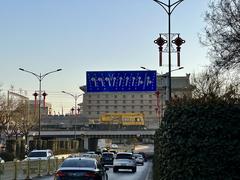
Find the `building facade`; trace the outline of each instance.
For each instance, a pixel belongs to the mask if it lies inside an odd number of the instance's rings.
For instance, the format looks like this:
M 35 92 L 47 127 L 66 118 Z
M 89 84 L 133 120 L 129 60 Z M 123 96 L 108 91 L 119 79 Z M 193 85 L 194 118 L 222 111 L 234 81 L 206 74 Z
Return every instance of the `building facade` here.
M 157 129 L 161 120 L 163 116 L 165 106 L 167 86 L 167 76 L 157 75 L 157 92 L 159 93 L 153 92 L 93 92 L 90 93 L 86 91 L 86 86 L 79 87 L 83 92 L 84 90 L 83 101 L 81 104 L 81 115 L 85 118 L 90 120 L 95 119 L 99 119 L 100 115 L 106 113 L 143 113 L 144 115 L 146 128 Z M 192 95 L 192 90 L 189 78 L 191 74 L 186 74 L 186 76 L 176 77 L 172 77 L 172 97 L 184 97 L 182 96 L 191 97 Z

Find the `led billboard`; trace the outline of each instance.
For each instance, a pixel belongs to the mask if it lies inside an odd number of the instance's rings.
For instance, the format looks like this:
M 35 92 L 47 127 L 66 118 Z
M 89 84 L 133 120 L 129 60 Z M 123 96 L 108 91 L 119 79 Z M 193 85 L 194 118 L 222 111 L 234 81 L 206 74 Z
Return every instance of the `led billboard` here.
M 156 71 L 88 71 L 86 76 L 87 80 L 86 79 L 87 85 L 87 92 L 117 92 L 146 91 L 156 91 L 156 82 L 157 84 L 156 75 Z

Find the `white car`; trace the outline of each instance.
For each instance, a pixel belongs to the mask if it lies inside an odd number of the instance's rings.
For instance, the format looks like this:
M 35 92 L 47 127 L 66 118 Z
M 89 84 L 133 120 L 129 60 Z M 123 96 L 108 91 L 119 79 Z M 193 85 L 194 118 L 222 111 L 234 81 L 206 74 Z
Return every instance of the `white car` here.
M 140 154 L 134 153 L 133 155 L 135 159 L 137 164 L 145 165 L 144 164 L 144 159 L 142 155 Z
M 114 158 L 113 167 L 113 172 L 117 172 L 120 169 L 128 169 L 132 170 L 133 173 L 135 173 L 137 169 L 137 166 L 135 158 L 134 158 L 132 153 L 126 152 L 121 152 L 117 153 L 115 160 Z
M 54 156 L 52 150 L 48 149 L 44 150 L 35 150 L 31 151 L 28 155 L 24 160 L 43 160 L 54 159 Z

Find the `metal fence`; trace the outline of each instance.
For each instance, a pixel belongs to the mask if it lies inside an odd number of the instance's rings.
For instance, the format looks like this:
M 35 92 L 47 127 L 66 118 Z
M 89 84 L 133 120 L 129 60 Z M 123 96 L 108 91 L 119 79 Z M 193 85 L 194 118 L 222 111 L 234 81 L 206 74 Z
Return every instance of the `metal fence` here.
M 52 175 L 58 169 L 59 165 L 63 162 L 64 158 L 64 157 L 60 158 L 57 158 L 45 160 L 29 160 L 19 161 L 19 160 L 1 163 L 0 164 L 0 180 L 29 180 L 33 178 L 34 177 L 46 175 Z

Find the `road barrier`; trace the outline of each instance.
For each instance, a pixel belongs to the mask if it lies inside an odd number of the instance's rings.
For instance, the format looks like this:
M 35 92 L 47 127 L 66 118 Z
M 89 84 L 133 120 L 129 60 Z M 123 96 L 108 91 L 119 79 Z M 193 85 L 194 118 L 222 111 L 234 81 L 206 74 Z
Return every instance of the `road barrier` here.
M 54 174 L 54 173 L 58 168 L 59 166 L 63 161 L 65 157 L 59 158 L 55 157 L 57 158 L 45 160 L 26 160 L 20 161 L 18 160 L 1 163 L 0 164 L 0 180 L 24 180 L 22 179 L 28 180 L 32 179 L 34 177 L 48 175 Z

